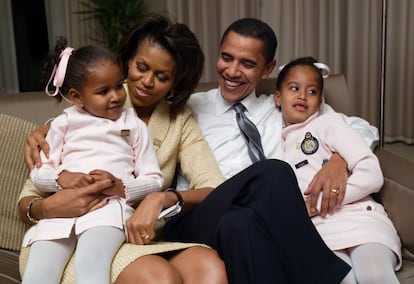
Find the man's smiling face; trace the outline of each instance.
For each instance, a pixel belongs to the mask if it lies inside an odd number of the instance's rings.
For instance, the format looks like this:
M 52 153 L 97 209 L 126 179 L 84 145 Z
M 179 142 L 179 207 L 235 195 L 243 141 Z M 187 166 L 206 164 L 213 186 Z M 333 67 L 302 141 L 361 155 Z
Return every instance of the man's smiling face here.
M 250 94 L 264 76 L 268 76 L 274 68 L 275 61 L 266 64 L 265 58 L 263 52 L 263 48 L 264 42 L 258 39 L 241 35 L 231 31 L 226 37 L 221 45 L 219 57 L 216 66 L 218 75 L 218 79 L 221 90 L 222 97 L 228 101 L 233 102 L 240 101 Z

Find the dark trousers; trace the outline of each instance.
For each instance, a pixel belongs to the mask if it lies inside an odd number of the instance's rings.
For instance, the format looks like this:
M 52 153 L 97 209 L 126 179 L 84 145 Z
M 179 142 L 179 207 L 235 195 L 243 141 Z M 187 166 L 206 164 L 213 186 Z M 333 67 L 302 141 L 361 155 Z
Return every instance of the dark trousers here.
M 214 190 L 201 204 L 190 211 L 184 212 L 172 218 L 164 228 L 164 239 L 171 241 L 198 242 L 207 244 L 216 249 L 221 258 L 225 261 L 229 282 L 237 284 L 248 283 L 260 284 L 277 283 L 306 283 L 329 284 L 340 283 L 350 269 L 348 265 L 336 256 L 324 243 L 307 214 L 306 208 L 293 171 L 287 163 L 277 160 L 266 160 L 253 165 L 228 180 Z

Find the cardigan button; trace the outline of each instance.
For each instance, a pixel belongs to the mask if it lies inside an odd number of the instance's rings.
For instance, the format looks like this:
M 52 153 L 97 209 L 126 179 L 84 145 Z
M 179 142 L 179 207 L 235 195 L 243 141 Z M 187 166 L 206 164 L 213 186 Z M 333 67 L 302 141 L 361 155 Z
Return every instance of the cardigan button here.
M 369 212 L 370 211 L 372 210 L 372 207 L 368 205 L 366 208 Z

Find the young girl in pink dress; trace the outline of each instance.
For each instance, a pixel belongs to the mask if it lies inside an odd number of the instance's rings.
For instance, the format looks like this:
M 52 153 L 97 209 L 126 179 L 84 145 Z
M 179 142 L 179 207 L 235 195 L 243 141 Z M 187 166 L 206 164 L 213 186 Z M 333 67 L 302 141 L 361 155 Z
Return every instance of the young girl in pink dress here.
M 74 250 L 76 250 L 75 267 L 77 283 L 110 283 L 110 269 L 113 256 L 126 239 L 125 222 L 134 212 L 133 207 L 149 193 L 160 190 L 163 182 L 163 177 L 158 165 L 150 135 L 144 122 L 139 119 L 131 108 L 125 108 L 126 93 L 123 84 L 124 78 L 119 64 L 115 56 L 105 49 L 92 46 L 86 46 L 75 50 L 66 46 L 66 40 L 62 39 L 57 44 L 54 51 L 51 51 L 47 69 L 53 68 L 51 76 L 46 88 L 46 93 L 69 101 L 74 105 L 66 108 L 62 114 L 53 120 L 46 139 L 50 146 L 48 158 L 42 153 L 42 166 L 31 171 L 30 176 L 35 186 L 45 192 L 54 192 L 68 188 L 79 188 L 104 179 L 112 179 L 112 186 L 101 191 L 103 203 L 94 210 L 77 218 L 62 218 L 42 219 L 26 233 L 22 246 L 32 246 L 23 279 L 23 283 L 59 283 L 64 269 Z M 53 94 L 49 85 L 53 84 Z
M 312 217 L 312 221 L 328 247 L 346 262 L 351 265 L 352 269 L 342 283 L 382 283 L 386 284 L 399 283 L 395 273 L 401 266 L 401 244 L 395 228 L 386 213 L 382 205 L 374 201 L 370 194 L 379 191 L 383 183 L 383 176 L 378 160 L 364 140 L 347 125 L 338 113 L 328 113 L 322 115 L 320 111 L 324 106 L 322 95 L 323 87 L 323 78 L 329 76 L 329 68 L 325 65 L 317 62 L 314 58 L 305 57 L 297 59 L 282 67 L 278 77 L 275 95 L 275 100 L 277 107 L 281 108 L 284 124 L 282 135 L 285 159 L 295 171 L 301 191 L 305 191 L 312 178 L 329 159 L 333 152 L 339 153 L 347 162 L 350 175 L 348 180 L 345 197 L 342 206 L 336 209 L 333 214 L 325 216 L 316 215 Z M 332 188 L 330 194 L 334 196 L 339 195 L 341 188 Z

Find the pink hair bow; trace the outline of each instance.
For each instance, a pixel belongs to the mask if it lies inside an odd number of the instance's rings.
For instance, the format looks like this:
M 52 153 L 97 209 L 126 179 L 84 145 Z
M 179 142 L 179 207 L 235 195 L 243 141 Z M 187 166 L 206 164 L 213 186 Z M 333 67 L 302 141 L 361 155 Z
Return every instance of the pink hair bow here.
M 61 52 L 60 57 L 60 62 L 56 65 L 54 67 L 50 78 L 46 86 L 45 91 L 47 95 L 52 96 L 56 96 L 59 92 L 60 87 L 63 85 L 69 58 L 71 56 L 72 52 L 74 49 L 70 47 L 67 47 Z M 53 78 L 53 85 L 55 89 L 54 93 L 50 93 L 49 90 L 49 85 L 51 82 Z

